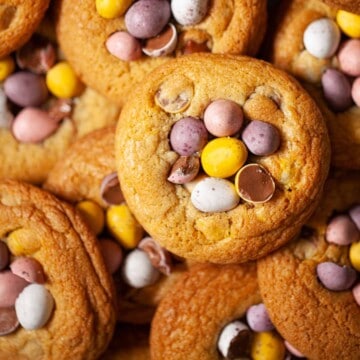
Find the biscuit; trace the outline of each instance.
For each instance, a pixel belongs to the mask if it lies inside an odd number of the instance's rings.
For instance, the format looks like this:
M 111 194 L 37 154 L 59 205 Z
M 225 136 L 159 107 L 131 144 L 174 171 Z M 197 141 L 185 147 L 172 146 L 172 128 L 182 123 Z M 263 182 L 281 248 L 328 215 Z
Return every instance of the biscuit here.
M 303 33 L 311 22 L 324 17 L 335 20 L 336 10 L 317 0 L 304 1 L 298 0 L 292 0 L 287 2 L 283 2 L 279 9 L 272 38 L 269 42 L 269 52 L 267 57 L 270 62 L 294 75 L 300 80 L 307 83 L 306 88 L 316 101 L 324 115 L 329 130 L 332 152 L 332 166 L 351 169 L 360 169 L 360 125 L 358 119 L 360 112 L 359 107 L 353 105 L 347 110 L 340 112 L 334 112 L 325 101 L 321 87 L 321 78 L 324 71 L 328 68 L 338 68 L 336 55 L 325 59 L 319 59 L 311 55 L 305 48 L 303 42 Z
M 328 169 L 329 159 L 329 145 L 326 127 L 319 110 L 313 101 L 294 79 L 267 63 L 247 57 L 236 57 L 205 54 L 195 54 L 180 58 L 160 67 L 147 77 L 147 81 L 137 88 L 121 113 L 115 141 L 117 168 L 122 190 L 129 207 L 148 233 L 163 246 L 176 255 L 199 262 L 206 261 L 218 263 L 236 263 L 258 258 L 274 250 L 294 236 L 316 207 Z M 170 183 L 167 178 L 178 156 L 169 143 L 169 135 L 173 125 L 183 117 L 201 117 L 208 104 L 215 99 L 229 99 L 241 106 L 247 121 L 256 119 L 273 124 L 280 132 L 281 146 L 272 156 L 249 156 L 248 160 L 263 165 L 275 178 L 276 190 L 271 200 L 263 203 L 240 202 L 238 206 L 229 211 L 209 212 L 198 211 L 192 203 L 190 193 L 185 186 Z M 163 108 L 174 112 L 166 112 Z
M 349 12 L 360 14 L 360 2 L 357 0 L 324 0 L 324 2 L 331 6 L 336 8 L 339 9 L 345 10 Z
M 203 359 L 219 359 L 220 355 L 217 349 L 217 344 L 220 333 L 224 326 L 230 322 L 243 317 L 250 306 L 261 302 L 256 276 L 256 265 L 250 264 L 218 266 L 220 265 L 202 264 L 194 267 L 182 277 L 161 302 L 157 309 L 156 313 L 151 325 L 150 342 L 151 359 Z
M 0 58 L 4 57 L 24 44 L 32 35 L 41 21 L 49 5 L 50 0 L 31 0 L 15 1 L 5 0 L 0 6 Z
M 355 203 L 360 201 L 360 173 L 336 174 L 327 181 L 324 192 L 324 196 L 318 208 L 304 229 L 299 238 L 288 246 L 258 261 L 258 278 L 261 294 L 272 321 L 282 335 L 286 335 L 287 340 L 310 359 L 322 359 L 326 352 L 326 359 L 357 359 L 360 352 L 360 343 L 359 339 L 360 327 L 360 309 L 353 297 L 351 291 L 331 291 L 326 289 L 317 278 L 316 269 L 318 263 L 326 261 L 333 261 L 340 265 L 349 265 L 348 246 L 340 246 L 328 243 L 325 238 L 327 224 L 334 214 L 345 212 Z
M 113 285 L 107 272 L 95 238 L 72 207 L 58 200 L 51 194 L 27 184 L 9 180 L 0 182 L 0 219 L 1 237 L 7 244 L 13 255 L 30 257 L 37 260 L 42 266 L 46 277 L 45 286 L 55 299 L 55 307 L 49 321 L 44 327 L 31 331 L 19 328 L 11 334 L 0 337 L 0 359 L 61 359 L 65 358 L 78 359 L 95 359 L 104 351 L 112 336 L 115 323 L 115 297 Z
M 58 40 L 67 58 L 84 82 L 120 105 L 127 99 L 129 92 L 135 84 L 140 82 L 154 68 L 168 61 L 169 57 L 148 58 L 144 55 L 140 60 L 128 62 L 119 59 L 109 53 L 104 45 L 107 39 L 112 33 L 125 29 L 124 16 L 109 20 L 102 17 L 97 13 L 94 0 L 85 0 L 75 3 L 69 0 L 59 0 L 56 7 Z M 266 1 L 252 1 L 236 0 L 231 3 L 221 0 L 210 1 L 210 8 L 206 17 L 198 25 L 178 27 L 179 37 L 176 53 L 180 55 L 186 41 L 191 40 L 197 43 L 207 43 L 213 53 L 223 53 L 255 55 L 261 43 L 266 28 Z

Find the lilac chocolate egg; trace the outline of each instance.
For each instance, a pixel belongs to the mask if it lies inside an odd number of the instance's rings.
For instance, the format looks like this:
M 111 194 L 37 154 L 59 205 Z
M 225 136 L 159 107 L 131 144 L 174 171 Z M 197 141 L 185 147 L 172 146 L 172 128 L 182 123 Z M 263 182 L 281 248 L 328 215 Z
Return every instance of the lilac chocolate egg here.
M 340 48 L 338 54 L 339 67 L 341 71 L 348 75 L 353 76 L 360 76 L 360 39 L 351 39 L 344 42 Z
M 124 61 L 132 61 L 140 59 L 142 55 L 141 45 L 138 39 L 137 39 L 130 34 L 124 31 L 118 31 L 109 36 L 106 42 L 106 47 L 109 52 L 114 56 Z
M 357 227 L 359 231 L 360 229 L 360 205 L 354 205 L 349 211 L 349 215 L 352 220 L 355 224 Z
M 355 270 L 350 267 L 344 266 L 340 266 L 332 262 L 325 262 L 318 264 L 316 269 L 317 275 L 320 281 L 328 290 L 337 291 L 342 291 L 350 289 L 355 282 L 357 276 Z
M 266 308 L 264 304 L 260 303 L 261 304 L 254 305 L 252 306 L 248 309 L 246 314 L 247 322 L 250 328 L 254 331 L 258 332 L 269 331 L 273 329 L 274 329 L 274 325 L 272 323 L 270 319 Z
M 255 120 L 249 123 L 244 130 L 242 134 L 242 139 L 248 148 L 250 152 L 256 155 L 263 156 L 269 155 L 274 153 L 278 149 L 280 145 L 280 136 L 279 132 L 276 127 L 269 123 L 261 121 Z
M 0 307 L 9 307 L 14 305 L 17 297 L 22 291 L 29 283 L 22 278 L 14 274 L 10 271 L 4 271 L 0 273 Z
M 322 76 L 321 80 L 323 89 L 323 93 L 329 107 L 335 111 L 344 111 L 352 105 L 351 86 L 350 82 L 346 76 L 342 73 L 334 69 L 327 69 Z
M 338 215 L 331 220 L 327 227 L 326 232 L 326 239 L 328 242 L 336 244 L 341 246 L 349 245 L 354 242 L 359 240 L 360 233 L 355 224 L 348 215 Z
M 139 0 L 130 7 L 126 13 L 125 18 L 125 24 L 128 32 L 136 38 L 144 39 L 157 36 L 169 21 L 171 13 L 170 8 L 170 3 L 166 0 Z
M 189 156 L 199 151 L 204 147 L 207 142 L 208 138 L 208 134 L 204 124 L 202 120 L 191 117 L 186 117 L 177 121 L 173 126 L 170 133 L 170 142 L 172 147 L 174 151 L 183 156 Z
M 45 81 L 43 77 L 26 71 L 21 71 L 15 73 L 7 78 L 4 83 L 4 90 L 7 97 L 14 103 L 18 105 L 23 107 L 32 106 L 38 106 L 44 103 L 48 96 L 48 92 L 47 87 Z

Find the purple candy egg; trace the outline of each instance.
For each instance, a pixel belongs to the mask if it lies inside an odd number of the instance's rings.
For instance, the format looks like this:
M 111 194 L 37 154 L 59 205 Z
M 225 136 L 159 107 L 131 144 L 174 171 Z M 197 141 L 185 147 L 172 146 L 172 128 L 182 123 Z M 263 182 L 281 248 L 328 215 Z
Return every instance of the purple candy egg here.
M 354 205 L 349 211 L 349 213 L 350 217 L 355 224 L 359 231 L 360 229 L 360 205 Z
M 327 227 L 326 232 L 326 239 L 328 242 L 336 244 L 342 246 L 348 245 L 359 240 L 360 233 L 355 224 L 348 215 L 338 215 L 331 220 Z
M 320 281 L 328 290 L 337 291 L 342 291 L 350 289 L 355 282 L 357 275 L 355 270 L 350 267 L 346 266 L 340 266 L 332 262 L 325 262 L 318 264 L 316 269 L 318 277 Z
M 274 329 L 274 325 L 272 323 L 270 319 L 266 308 L 264 304 L 260 303 L 261 304 L 251 306 L 247 311 L 246 316 L 249 327 L 254 331 L 258 332 L 269 331 L 273 329 Z

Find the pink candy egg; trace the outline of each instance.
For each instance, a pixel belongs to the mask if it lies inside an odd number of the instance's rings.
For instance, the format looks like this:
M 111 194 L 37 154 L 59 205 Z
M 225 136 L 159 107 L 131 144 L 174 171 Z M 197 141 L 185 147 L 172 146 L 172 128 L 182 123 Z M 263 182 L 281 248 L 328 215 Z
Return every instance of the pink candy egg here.
M 327 227 L 326 232 L 326 239 L 328 242 L 336 244 L 342 246 L 349 245 L 354 242 L 359 241 L 360 233 L 355 224 L 348 215 L 338 215 L 331 220 Z
M 120 246 L 113 241 L 106 239 L 102 239 L 99 243 L 101 252 L 103 256 L 105 263 L 106 266 L 108 270 L 111 274 L 115 273 L 119 268 L 122 262 L 123 258 L 122 250 Z
M 287 350 L 293 355 L 300 358 L 306 357 L 303 354 L 288 342 L 285 339 L 284 343 Z
M 10 268 L 12 273 L 24 279 L 30 283 L 36 283 L 43 284 L 45 281 L 45 275 L 42 267 L 40 263 L 36 260 L 32 258 L 26 257 L 18 257 L 10 264 Z
M 360 39 L 351 39 L 344 42 L 340 49 L 338 53 L 339 66 L 341 70 L 346 74 L 353 76 L 360 76 Z
M 128 33 L 124 31 L 118 31 L 109 36 L 106 42 L 106 47 L 109 52 L 113 55 L 121 60 L 126 61 L 131 61 L 139 59 L 142 55 L 142 51 L 140 43 L 137 39 Z
M 48 114 L 44 111 L 36 108 L 29 107 L 22 110 L 16 117 L 13 123 L 12 127 L 12 131 L 15 138 L 19 141 L 25 143 L 35 143 L 40 142 L 44 140 L 55 131 L 58 127 L 58 123 L 50 118 Z
M 14 306 L 15 301 L 18 296 L 27 285 L 29 285 L 28 282 L 14 274 L 10 271 L 4 271 L 0 273 L 0 307 L 7 307 Z
M 352 98 L 356 105 L 360 107 L 360 77 L 356 78 L 352 85 L 351 94 Z
M 357 304 L 360 306 L 360 283 L 359 283 L 355 285 L 352 290 L 353 295 Z

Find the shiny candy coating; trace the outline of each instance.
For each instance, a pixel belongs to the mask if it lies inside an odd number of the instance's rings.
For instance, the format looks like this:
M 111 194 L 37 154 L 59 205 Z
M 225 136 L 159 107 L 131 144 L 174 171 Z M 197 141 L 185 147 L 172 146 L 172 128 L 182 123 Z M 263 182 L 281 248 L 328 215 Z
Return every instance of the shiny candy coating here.
M 76 206 L 76 208 L 80 213 L 84 220 L 94 233 L 97 235 L 101 233 L 104 227 L 105 221 L 105 217 L 103 209 L 96 203 L 92 201 L 87 200 L 79 202 Z
M 331 220 L 328 225 L 326 231 L 326 240 L 331 243 L 339 245 L 348 245 L 356 241 L 360 241 L 360 233 L 355 224 L 348 215 L 338 215 Z
M 16 315 L 15 309 L 12 305 L 12 307 L 0 308 L 0 336 L 3 336 L 9 334 L 13 332 L 18 328 L 19 324 L 19 322 Z
M 357 106 L 360 107 L 360 77 L 357 77 L 353 83 L 351 89 L 351 95 L 352 99 Z
M 360 39 L 351 39 L 344 42 L 340 48 L 338 54 L 339 67 L 341 71 L 348 75 L 353 76 L 360 76 Z
M 348 212 L 350 217 L 357 227 L 360 232 L 360 205 L 354 205 L 354 206 L 350 208 Z
M 44 326 L 48 321 L 52 313 L 54 306 L 54 300 L 52 296 L 48 290 L 42 285 L 38 284 L 29 284 L 20 294 L 15 303 L 15 308 L 18 319 L 20 323 L 25 329 L 30 330 L 38 329 Z
M 246 161 L 248 153 L 246 147 L 242 141 L 235 138 L 227 137 L 223 137 L 214 139 L 207 143 L 201 154 L 201 163 L 204 170 L 209 176 L 221 178 L 226 178 L 235 174 Z
M 36 283 L 43 284 L 45 281 L 45 276 L 44 271 L 40 263 L 36 259 L 28 257 L 17 257 L 10 265 L 10 269 L 12 273 L 22 278 L 30 283 Z
M 42 76 L 34 74 L 30 72 L 26 71 L 20 71 L 11 75 L 5 80 L 4 85 L 4 90 L 7 97 L 14 103 L 22 107 L 39 106 L 44 103 L 47 99 L 48 95 L 48 91 L 44 80 Z
M 15 63 L 11 56 L 7 56 L 7 57 L 0 59 L 0 82 L 4 81 L 14 70 L 15 68 Z
M 247 322 L 250 328 L 254 331 L 258 332 L 269 331 L 274 329 L 274 325 L 272 323 L 270 319 L 267 311 L 264 304 L 260 303 L 261 304 L 254 305 L 248 308 L 246 315 Z
M 173 150 L 179 154 L 179 155 L 186 156 L 192 155 L 202 149 L 206 145 L 208 137 L 208 133 L 202 120 L 192 117 L 186 117 L 177 121 L 173 126 L 170 133 L 170 142 Z
M 360 15 L 354 14 L 343 10 L 339 10 L 336 15 L 336 20 L 338 25 L 342 31 L 344 33 L 350 37 L 353 38 L 359 38 L 360 36 Z
M 152 265 L 148 256 L 143 250 L 135 249 L 127 255 L 123 264 L 122 271 L 122 275 L 125 282 L 131 286 L 135 288 L 142 288 L 154 284 L 158 279 L 161 273 Z
M 108 51 L 114 56 L 124 61 L 131 61 L 140 59 L 142 55 L 141 46 L 140 42 L 134 37 L 130 34 L 124 31 L 117 31 L 108 37 L 105 45 Z
M 169 21 L 171 13 L 170 8 L 170 3 L 166 0 L 139 0 L 132 5 L 125 14 L 125 24 L 127 29 L 130 34 L 137 38 L 144 39 L 158 35 Z
M 312 55 L 317 58 L 322 59 L 329 58 L 334 55 L 338 47 L 340 42 L 341 34 L 339 28 L 336 23 L 332 20 L 327 18 L 321 18 L 310 23 L 307 27 L 303 35 L 303 39 L 304 45 L 307 51 Z
M 178 23 L 185 26 L 189 26 L 194 25 L 202 21 L 206 15 L 208 11 L 208 0 L 171 0 L 171 10 L 174 17 Z
M 349 257 L 352 267 L 358 271 L 359 273 L 360 271 L 360 242 L 356 242 L 351 244 L 349 252 Z
M 220 137 L 231 136 L 237 133 L 240 129 L 243 123 L 243 112 L 240 106 L 236 103 L 230 100 L 219 99 L 214 101 L 209 104 L 205 110 L 203 118 L 205 126 L 210 133 L 215 136 Z
M 107 209 L 106 214 L 106 225 L 108 229 L 111 234 L 123 247 L 127 249 L 131 249 L 135 248 L 143 236 L 144 231 L 142 227 L 135 218 L 126 204 L 122 202 L 122 204 L 111 206 Z
M 352 291 L 354 298 L 357 304 L 360 306 L 360 283 L 358 283 L 353 287 Z
M 270 155 L 274 153 L 279 148 L 280 144 L 280 136 L 279 132 L 277 128 L 271 124 L 263 121 L 254 120 L 249 123 L 246 127 L 242 133 L 242 139 L 245 144 L 250 152 L 256 155 L 263 156 Z
M 285 340 L 284 343 L 287 350 L 293 355 L 297 357 L 301 358 L 305 357 L 302 353 L 295 348 L 295 347 Z
M 332 262 L 324 262 L 317 265 L 316 269 L 317 275 L 320 281 L 326 289 L 334 291 L 342 291 L 350 289 L 356 280 L 357 276 L 355 270 L 349 267 L 345 266 L 340 266 Z
M 4 271 L 0 273 L 0 308 L 5 307 L 9 307 L 14 305 L 17 298 L 24 288 L 29 285 L 27 281 L 20 277 L 14 274 L 10 271 Z
M 105 239 L 101 239 L 99 242 L 99 246 L 104 259 L 105 264 L 108 270 L 111 274 L 113 274 L 119 269 L 122 262 L 123 257 L 122 250 L 119 244 L 118 244 L 111 240 Z
M 175 184 L 184 184 L 189 182 L 193 180 L 197 175 L 199 171 L 200 167 L 200 158 L 195 155 L 191 156 L 181 156 L 177 159 L 173 165 L 169 176 L 167 180 Z
M 104 177 L 101 184 L 100 189 L 100 194 L 102 199 L 109 205 L 114 205 L 121 204 L 124 200 L 124 199 L 120 186 L 119 180 L 116 172 L 113 172 Z
M 5 242 L 0 240 L 0 270 L 2 270 L 7 267 L 7 266 L 9 262 L 10 256 L 9 250 Z
M 123 15 L 129 7 L 132 4 L 133 0 L 96 0 L 96 9 L 99 15 L 104 18 L 109 19 L 113 19 L 115 18 Z
M 252 344 L 251 355 L 253 360 L 275 360 L 284 359 L 285 355 L 285 347 L 283 339 L 278 335 L 274 332 L 261 332 L 255 333 Z
M 198 182 L 191 193 L 191 201 L 195 208 L 203 212 L 219 212 L 226 211 L 230 210 L 234 208 L 238 205 L 240 199 L 238 195 L 232 182 L 224 179 L 211 177 L 208 177 Z
M 337 70 L 333 69 L 327 69 L 323 74 L 321 80 L 324 96 L 329 106 L 335 111 L 343 111 L 349 108 L 352 104 L 351 90 L 351 86 L 350 82 L 346 76 L 341 72 Z
M 51 119 L 48 113 L 42 110 L 37 108 L 28 107 L 21 110 L 15 118 L 12 125 L 12 131 L 13 135 L 19 142 L 26 143 L 37 143 L 42 141 L 49 137 L 59 126 L 58 122 Z
M 177 43 L 177 30 L 173 24 L 169 23 L 157 36 L 147 39 L 144 46 L 142 50 L 146 55 L 154 57 L 165 56 L 171 54 L 175 50 Z

